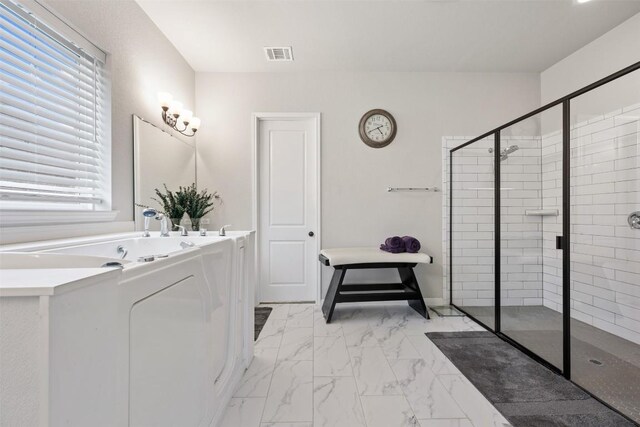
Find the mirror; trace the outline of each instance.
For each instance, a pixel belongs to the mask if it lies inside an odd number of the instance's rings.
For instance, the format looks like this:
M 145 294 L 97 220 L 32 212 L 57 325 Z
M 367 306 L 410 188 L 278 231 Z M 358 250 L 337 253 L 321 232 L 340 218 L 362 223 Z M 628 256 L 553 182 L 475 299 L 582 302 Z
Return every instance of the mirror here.
M 134 115 L 133 119 L 134 139 L 134 202 L 161 210 L 161 206 L 153 200 L 156 188 L 163 190 L 163 183 L 171 190 L 177 190 L 179 186 L 188 186 L 196 181 L 196 152 L 195 141 L 186 141 L 175 137 L 166 131 Z M 135 230 L 144 230 L 144 220 L 142 214 L 142 208 L 135 206 Z M 151 221 L 151 230 L 159 230 L 159 221 Z

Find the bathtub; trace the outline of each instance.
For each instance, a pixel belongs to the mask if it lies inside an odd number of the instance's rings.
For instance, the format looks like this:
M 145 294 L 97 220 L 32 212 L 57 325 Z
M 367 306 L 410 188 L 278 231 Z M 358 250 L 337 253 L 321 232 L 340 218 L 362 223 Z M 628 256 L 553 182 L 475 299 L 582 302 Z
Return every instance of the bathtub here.
M 231 239 L 226 237 L 211 236 L 204 237 L 186 236 L 182 237 L 176 234 L 168 237 L 153 236 L 148 238 L 136 236 L 132 237 L 124 237 L 113 240 L 101 242 L 94 242 L 40 250 L 39 253 L 49 253 L 94 256 L 98 257 L 122 259 L 133 262 L 137 262 L 141 258 L 153 257 L 155 261 L 182 251 L 205 247 L 217 242 L 220 242 Z M 182 242 L 193 244 L 193 248 L 180 246 Z M 126 266 L 135 268 L 136 264 L 131 264 Z
M 41 300 L 36 304 L 24 299 L 12 288 L 11 298 L 0 298 L 0 310 L 22 301 L 26 311 L 38 310 L 36 318 L 42 318 L 42 306 L 47 305 L 48 325 L 36 335 L 54 345 L 35 345 L 31 352 L 47 350 L 38 356 L 49 361 L 38 367 L 49 394 L 44 410 L 40 390 L 19 405 L 25 411 L 40 414 L 39 425 L 139 426 L 146 425 L 217 426 L 221 419 L 225 408 L 253 355 L 253 233 L 247 232 L 224 237 L 201 236 L 140 237 L 139 232 L 4 248 L 0 252 L 0 268 L 12 269 L 12 273 L 39 271 L 38 277 L 57 271 L 108 271 L 108 280 L 101 280 L 103 273 L 87 277 L 87 282 L 75 282 L 74 287 L 57 294 L 55 288 L 40 295 L 28 295 Z M 15 397 L 4 395 L 0 400 L 0 412 L 15 404 Z M 15 421 L 23 421 L 13 406 L 8 411 Z M 8 384 L 17 384 L 18 371 L 13 381 L 9 378 Z M 10 351 L 11 346 L 4 345 L 0 352 Z M 13 359 L 16 354 L 0 354 Z M 4 313 L 17 312 L 14 307 Z M 25 360 L 35 359 L 31 353 Z

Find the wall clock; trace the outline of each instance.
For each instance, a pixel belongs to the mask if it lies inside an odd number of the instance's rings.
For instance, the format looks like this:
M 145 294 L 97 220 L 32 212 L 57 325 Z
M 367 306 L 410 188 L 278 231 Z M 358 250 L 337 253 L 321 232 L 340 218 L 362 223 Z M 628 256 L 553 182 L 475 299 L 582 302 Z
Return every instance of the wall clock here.
M 373 109 L 364 114 L 359 123 L 359 131 L 360 137 L 365 144 L 374 148 L 381 148 L 390 144 L 395 138 L 397 130 L 397 126 L 394 117 L 387 111 L 380 109 Z

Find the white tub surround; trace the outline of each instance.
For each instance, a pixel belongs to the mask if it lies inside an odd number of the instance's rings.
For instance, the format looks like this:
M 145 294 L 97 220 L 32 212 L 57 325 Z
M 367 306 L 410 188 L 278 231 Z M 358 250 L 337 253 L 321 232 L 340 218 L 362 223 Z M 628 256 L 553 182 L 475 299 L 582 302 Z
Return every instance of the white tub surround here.
M 0 424 L 39 426 L 77 425 L 106 426 L 147 425 L 216 426 L 223 415 L 224 409 L 253 355 L 254 232 L 237 232 L 230 236 L 139 238 L 139 232 L 3 248 L 0 293 L 0 360 L 0 384 Z M 122 268 L 75 268 L 106 260 L 122 263 Z M 150 262 L 137 262 L 138 256 L 163 255 Z M 58 259 L 62 268 L 48 268 Z M 31 263 L 31 269 L 18 268 Z M 25 253 L 5 253 L 18 250 Z

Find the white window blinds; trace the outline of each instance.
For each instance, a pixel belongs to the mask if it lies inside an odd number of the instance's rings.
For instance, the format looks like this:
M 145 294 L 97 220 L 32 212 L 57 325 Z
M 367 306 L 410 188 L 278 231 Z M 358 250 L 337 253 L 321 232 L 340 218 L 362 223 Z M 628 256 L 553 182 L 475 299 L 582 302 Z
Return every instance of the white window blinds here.
M 108 87 L 104 67 L 104 58 L 97 58 L 54 30 L 33 14 L 6 0 L 0 1 L 0 199 L 3 209 L 88 210 L 105 210 L 110 208 L 110 155 L 108 97 Z

